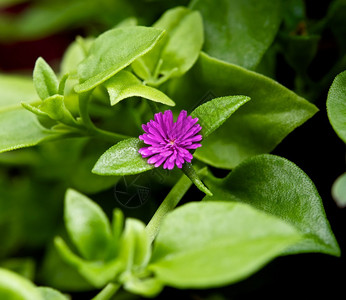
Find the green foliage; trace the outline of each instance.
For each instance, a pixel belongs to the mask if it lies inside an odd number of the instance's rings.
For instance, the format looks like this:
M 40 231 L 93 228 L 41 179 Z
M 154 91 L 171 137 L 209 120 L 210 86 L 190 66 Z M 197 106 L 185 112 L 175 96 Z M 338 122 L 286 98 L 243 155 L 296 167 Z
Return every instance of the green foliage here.
M 41 300 L 46 299 L 41 296 L 39 290 L 35 286 L 35 285 L 28 280 L 22 277 L 11 271 L 4 269 L 0 269 L 0 295 L 1 299 L 16 300 Z
M 245 96 L 227 96 L 214 99 L 197 107 L 191 114 L 193 118 L 197 117 L 199 119 L 199 123 L 202 127 L 201 133 L 203 138 L 207 138 L 210 134 L 223 124 L 238 108 L 250 100 L 250 98 Z
M 62 294 L 56 290 L 53 289 L 49 287 L 39 287 L 38 289 L 41 294 L 41 295 L 44 300 L 67 300 L 70 299 L 66 296 Z
M 45 60 L 41 57 L 37 59 L 34 69 L 33 76 L 33 80 L 37 93 L 42 100 L 43 100 L 58 93 L 58 80 L 54 72 L 50 67 L 45 61 Z
M 94 203 L 84 196 L 78 193 L 73 190 L 69 190 L 66 195 L 65 204 L 65 214 L 64 212 L 66 226 L 70 237 L 83 257 L 90 260 L 95 259 L 102 259 L 108 255 L 111 236 L 111 230 L 107 218 L 100 208 Z
M 102 155 L 95 165 L 92 171 L 96 174 L 103 175 L 129 175 L 136 174 L 150 170 L 154 168 L 154 166 L 147 163 L 137 151 L 145 144 L 137 138 L 132 138 L 120 142 L 109 149 Z
M 338 256 L 340 255 L 340 250 L 326 218 L 321 199 L 315 187 L 306 174 L 295 165 L 283 158 L 271 155 L 261 155 L 249 159 L 245 161 L 231 172 L 225 179 L 218 179 L 210 176 L 205 180 L 212 190 L 215 196 L 205 198 L 205 200 L 227 200 L 247 203 L 252 205 L 257 208 L 275 216 L 292 225 L 303 234 L 304 239 L 300 242 L 287 250 L 288 253 L 315 252 L 320 252 Z
M 336 77 L 332 84 L 328 93 L 327 105 L 327 109 L 329 120 L 335 131 L 342 140 L 346 143 L 346 83 L 346 72 L 343 72 Z
M 152 260 L 149 267 L 161 281 L 168 285 L 180 288 L 205 288 L 218 286 L 238 281 L 250 275 L 270 260 L 281 253 L 286 247 L 295 244 L 300 238 L 300 233 L 285 222 L 243 204 L 220 202 L 189 203 L 179 208 L 167 216 L 162 225 L 156 241 L 154 247 Z
M 11 271 L 1 268 L 0 271 L 0 295 L 1 299 L 16 300 L 68 300 L 69 298 L 62 294 L 60 292 L 49 287 L 37 287 L 30 281 Z
M 0 153 L 6 151 L 32 146 L 36 145 L 44 140 L 52 139 L 55 135 L 41 125 L 33 114 L 27 111 L 22 109 L 17 110 L 12 110 L 6 111 L 1 113 L 0 126 Z
M 120 71 L 117 75 L 105 82 L 105 86 L 109 94 L 110 98 L 111 105 L 115 105 L 124 99 L 136 96 L 140 97 L 156 102 L 171 106 L 174 106 L 175 104 L 172 100 L 159 90 L 149 86 L 143 84 L 136 76 L 131 73 L 127 71 Z
M 201 12 L 203 19 L 205 30 L 205 43 L 203 50 L 210 55 L 214 57 L 243 67 L 249 69 L 254 69 L 257 65 L 265 52 L 272 43 L 281 23 L 281 1 L 277 0 L 273 1 L 267 0 L 258 1 L 254 0 L 239 1 L 235 0 L 226 0 L 218 1 L 217 6 L 213 0 L 196 0 L 191 2 L 190 7 Z
M 87 58 L 80 63 L 78 69 L 78 74 L 82 83 L 76 86 L 75 89 L 78 93 L 86 92 L 94 88 L 98 85 L 109 79 L 121 70 L 131 64 L 134 60 L 148 52 L 162 37 L 163 31 L 155 28 L 151 28 L 136 26 L 130 27 L 122 27 L 107 31 L 95 39 L 89 50 Z M 117 49 L 117 51 L 113 51 L 113 49 Z M 129 53 L 128 49 L 132 49 Z
M 195 157 L 202 161 L 215 167 L 231 169 L 248 157 L 258 154 L 267 153 L 271 151 L 292 131 L 314 115 L 317 111 L 316 107 L 283 86 L 265 76 L 225 62 L 217 60 L 202 53 L 198 61 L 185 78 L 172 83 L 172 93 L 168 93 L 178 106 L 190 107 L 201 100 L 206 95 L 222 96 L 236 94 L 245 95 L 251 97 L 251 101 L 232 115 L 224 125 L 204 142 L 203 146 L 196 151 Z
M 186 8 L 182 7 L 177 7 L 166 12 L 162 16 L 152 27 L 162 29 L 167 32 L 163 39 L 147 54 L 135 61 L 132 66 L 136 74 L 143 79 L 147 84 L 156 86 L 161 84 L 165 81 L 172 77 L 178 77 L 184 74 L 190 69 L 197 59 L 203 43 L 203 26 L 201 17 L 198 12 L 193 12 Z

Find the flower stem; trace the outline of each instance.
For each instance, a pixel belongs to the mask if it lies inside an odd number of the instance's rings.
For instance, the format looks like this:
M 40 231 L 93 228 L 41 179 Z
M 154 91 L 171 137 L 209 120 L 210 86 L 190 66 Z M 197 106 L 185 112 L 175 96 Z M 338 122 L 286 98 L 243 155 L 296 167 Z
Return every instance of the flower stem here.
M 199 177 L 197 173 L 193 167 L 191 163 L 187 163 L 187 162 L 183 164 L 182 169 L 182 170 L 187 177 L 195 184 L 197 188 L 206 194 L 206 195 L 211 196 L 213 195 L 210 190 L 206 187 Z
M 112 296 L 117 292 L 120 287 L 120 284 L 112 283 L 110 283 L 104 287 L 101 291 L 101 292 L 96 295 L 92 300 L 107 300 L 111 299 Z
M 174 209 L 188 190 L 191 187 L 192 183 L 187 177 L 183 175 L 174 186 L 163 201 L 146 227 L 146 231 L 148 234 L 151 241 L 155 239 L 161 225 L 163 219 L 167 213 Z

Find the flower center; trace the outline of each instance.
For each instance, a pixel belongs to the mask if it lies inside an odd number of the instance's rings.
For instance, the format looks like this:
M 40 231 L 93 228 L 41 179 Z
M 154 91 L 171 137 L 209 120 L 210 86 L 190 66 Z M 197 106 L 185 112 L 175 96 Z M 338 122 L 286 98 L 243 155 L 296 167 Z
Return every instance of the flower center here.
M 175 143 L 175 139 L 173 139 L 168 143 L 173 146 Z

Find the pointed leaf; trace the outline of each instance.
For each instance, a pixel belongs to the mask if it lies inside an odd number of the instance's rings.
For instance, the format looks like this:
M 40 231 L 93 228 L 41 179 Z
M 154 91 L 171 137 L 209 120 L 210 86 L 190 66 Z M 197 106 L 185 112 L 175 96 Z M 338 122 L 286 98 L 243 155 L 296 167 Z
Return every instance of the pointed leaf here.
M 135 26 L 111 29 L 102 34 L 95 40 L 90 49 L 87 58 L 80 63 L 78 69 L 78 73 L 82 83 L 75 87 L 75 91 L 79 93 L 89 91 L 110 78 L 130 64 L 137 58 L 143 55 L 153 48 L 162 36 L 164 31 L 154 28 Z
M 282 253 L 285 248 L 295 243 L 300 239 L 300 235 L 293 227 L 275 217 L 266 214 L 244 204 L 223 202 L 210 202 L 188 203 L 176 209 L 171 213 L 167 215 L 162 225 L 154 245 L 152 261 L 148 268 L 153 271 L 157 279 L 168 285 L 179 288 L 209 288 L 231 283 L 241 280 L 255 272 L 271 260 Z
M 122 141 L 108 149 L 99 159 L 95 165 L 92 171 L 93 173 L 101 175 L 129 175 L 141 173 L 150 170 L 154 168 L 154 166 L 147 163 L 147 162 L 138 152 L 139 149 L 144 146 L 143 142 L 137 138 L 131 138 Z
M 174 106 L 175 104 L 169 97 L 159 90 L 149 86 L 144 85 L 138 78 L 131 73 L 123 70 L 107 81 L 104 84 L 109 94 L 111 103 L 112 106 L 127 98 L 135 96 L 140 97 L 167 105 Z
M 194 118 L 198 117 L 198 121 L 202 128 L 200 133 L 204 139 L 224 123 L 237 109 L 250 100 L 250 98 L 245 96 L 227 96 L 214 99 L 197 107 L 190 115 Z
M 33 75 L 33 79 L 34 83 L 38 96 L 43 100 L 58 93 L 58 87 L 59 83 L 57 78 L 54 72 L 51 68 L 45 61 L 42 57 L 41 57 L 37 59 L 34 69 Z
M 332 232 L 324 211 L 322 201 L 314 185 L 308 176 L 304 172 L 291 162 L 283 158 L 272 155 L 261 155 L 249 159 L 245 161 L 231 172 L 226 178 L 222 179 L 215 178 L 210 175 L 205 181 L 214 193 L 214 197 L 206 197 L 205 200 L 224 200 L 244 202 L 275 216 L 294 226 L 304 234 L 304 239 L 299 243 L 288 249 L 288 253 L 315 252 L 320 252 L 338 256 L 340 254 L 340 250 Z
M 105 258 L 109 251 L 112 235 L 109 222 L 105 214 L 98 205 L 85 196 L 71 189 L 66 192 L 64 217 L 67 230 L 71 239 L 81 254 L 87 259 L 95 260 Z

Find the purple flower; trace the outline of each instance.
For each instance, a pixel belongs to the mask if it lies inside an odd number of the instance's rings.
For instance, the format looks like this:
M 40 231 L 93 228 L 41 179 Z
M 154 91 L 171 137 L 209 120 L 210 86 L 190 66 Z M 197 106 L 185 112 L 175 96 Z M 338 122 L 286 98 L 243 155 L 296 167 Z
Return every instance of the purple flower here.
M 203 128 L 198 124 L 196 124 L 199 118 L 192 118 L 191 116 L 187 116 L 187 112 L 182 109 L 175 123 L 173 119 L 173 115 L 171 110 L 168 110 L 163 113 L 159 113 L 155 114 L 154 119 L 147 123 L 142 125 L 142 129 L 146 132 L 138 137 L 150 146 L 142 148 L 139 151 L 143 158 L 148 158 L 148 164 L 154 164 L 156 168 L 162 164 L 164 169 L 173 169 L 175 165 L 180 169 L 185 162 L 191 162 L 193 155 L 188 151 L 202 146 L 198 142 L 202 140 L 202 136 L 196 134 Z

